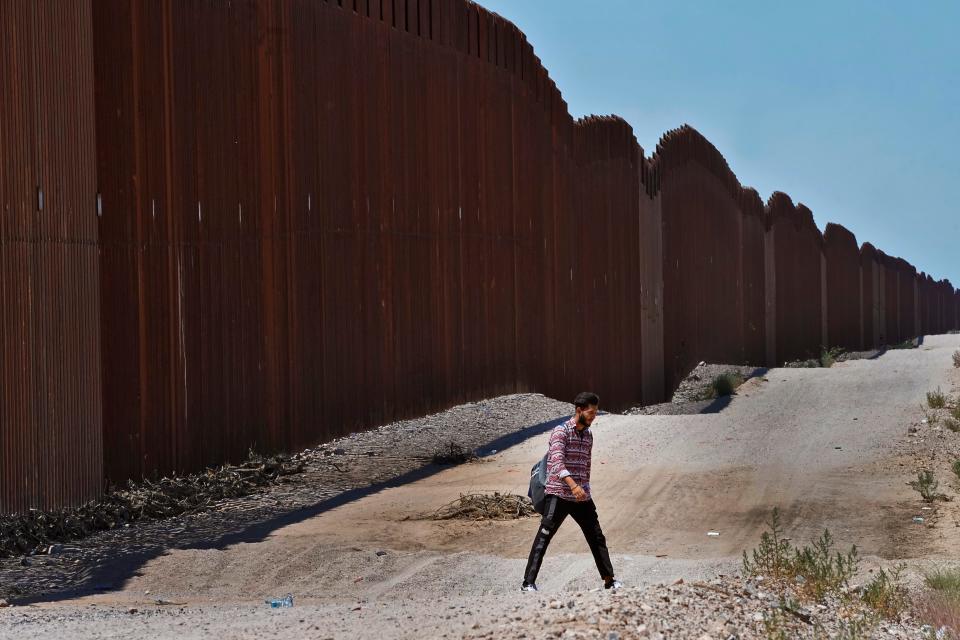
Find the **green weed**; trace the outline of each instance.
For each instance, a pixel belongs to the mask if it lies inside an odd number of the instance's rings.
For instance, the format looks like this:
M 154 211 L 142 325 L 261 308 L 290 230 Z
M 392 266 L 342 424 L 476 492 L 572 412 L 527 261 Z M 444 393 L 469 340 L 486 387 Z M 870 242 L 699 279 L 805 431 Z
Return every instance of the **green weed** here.
M 881 568 L 874 578 L 864 588 L 862 600 L 877 613 L 885 618 L 894 619 L 907 607 L 908 603 L 905 588 L 899 584 L 901 576 L 905 566 L 901 564 L 894 567 L 888 572 Z
M 828 529 L 811 546 L 795 547 L 784 539 L 779 511 L 775 508 L 768 524 L 769 530 L 761 535 L 760 545 L 749 555 L 744 550 L 742 562 L 747 575 L 764 575 L 780 581 L 801 579 L 801 590 L 810 597 L 819 600 L 830 593 L 840 592 L 849 583 L 849 579 L 855 574 L 859 561 L 857 549 L 855 545 L 845 554 L 833 551 L 834 541 Z
M 828 349 L 822 347 L 819 360 L 821 367 L 828 368 L 832 367 L 844 352 L 842 348 L 836 347 Z
M 728 372 L 719 375 L 715 377 L 711 384 L 710 390 L 711 398 L 717 398 L 732 395 L 739 386 L 744 383 L 744 378 L 740 374 Z
M 936 391 L 927 392 L 926 397 L 928 406 L 932 409 L 944 409 L 947 403 L 947 397 L 938 386 Z
M 944 498 L 943 494 L 937 493 L 938 485 L 938 481 L 930 470 L 919 471 L 917 480 L 909 482 L 909 486 L 919 492 L 924 501 L 929 502 Z

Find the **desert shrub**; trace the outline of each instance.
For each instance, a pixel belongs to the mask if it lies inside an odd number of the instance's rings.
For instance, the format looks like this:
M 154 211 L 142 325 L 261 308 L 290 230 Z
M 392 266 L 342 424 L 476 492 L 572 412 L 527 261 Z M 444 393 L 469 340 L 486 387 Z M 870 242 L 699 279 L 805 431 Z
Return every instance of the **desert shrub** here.
M 809 595 L 820 600 L 829 593 L 837 592 L 849 585 L 849 579 L 856 573 L 858 562 L 858 552 L 855 544 L 848 553 L 833 552 L 833 538 L 826 528 L 820 538 L 814 542 L 812 546 L 800 549 L 795 553 L 794 564 L 796 574 L 804 579 L 803 583 Z
M 953 461 L 951 469 L 954 472 L 958 479 L 960 479 L 960 459 Z
M 844 352 L 840 347 L 834 347 L 829 349 L 823 348 L 820 354 L 819 361 L 821 367 L 828 368 L 832 367 Z
M 960 423 L 957 419 L 952 417 L 947 417 L 944 422 L 945 426 L 952 432 L 960 432 Z
M 910 486 L 920 493 L 921 497 L 927 502 L 932 502 L 943 497 L 943 495 L 937 492 L 938 486 L 938 482 L 931 470 L 924 470 L 919 472 L 916 480 L 909 483 Z
M 905 565 L 897 565 L 888 572 L 881 568 L 871 581 L 863 588 L 862 599 L 866 604 L 883 617 L 890 619 L 896 619 L 900 613 L 907 607 L 908 602 L 905 588 L 900 583 L 900 578 Z
M 956 350 L 952 355 L 953 365 L 956 368 L 960 368 L 960 350 Z
M 800 590 L 808 596 L 818 600 L 831 593 L 837 593 L 849 585 L 849 580 L 856 572 L 859 561 L 857 549 L 855 545 L 845 554 L 833 551 L 834 541 L 828 529 L 811 546 L 795 547 L 784 538 L 778 509 L 774 509 L 768 525 L 769 529 L 761 535 L 760 544 L 749 556 L 745 550 L 742 557 L 745 574 L 769 576 L 776 581 L 793 581 L 800 578 Z
M 711 384 L 710 393 L 712 398 L 717 398 L 732 395 L 739 386 L 744 382 L 744 378 L 740 374 L 728 372 L 719 375 L 715 377 Z
M 941 409 L 946 406 L 947 398 L 940 388 L 938 387 L 936 391 L 927 392 L 926 397 L 928 406 L 932 409 Z

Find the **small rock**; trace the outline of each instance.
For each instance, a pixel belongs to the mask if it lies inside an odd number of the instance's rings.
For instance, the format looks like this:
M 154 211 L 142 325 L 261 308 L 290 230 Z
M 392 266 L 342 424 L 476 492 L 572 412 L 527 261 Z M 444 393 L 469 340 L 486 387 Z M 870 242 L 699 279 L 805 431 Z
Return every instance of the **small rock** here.
M 138 613 L 138 609 L 136 608 L 132 607 L 128 609 L 127 613 L 130 614 L 134 614 Z
M 387 555 L 387 552 L 384 550 L 380 550 L 376 551 L 376 553 L 377 556 L 383 556 Z
M 753 620 L 757 622 L 761 622 L 764 620 L 764 616 L 762 612 L 756 612 L 752 617 Z
M 552 609 L 560 609 L 564 607 L 563 603 L 558 600 L 553 600 L 549 603 L 549 607 Z
M 0 599 L 0 608 L 4 608 L 9 607 L 11 606 L 7 600 L 5 599 Z
M 345 449 L 341 448 L 336 448 L 338 449 L 334 449 L 333 454 L 336 455 L 345 455 L 346 453 Z
M 610 631 L 607 636 L 607 640 L 620 640 L 620 635 L 618 632 L 614 631 Z

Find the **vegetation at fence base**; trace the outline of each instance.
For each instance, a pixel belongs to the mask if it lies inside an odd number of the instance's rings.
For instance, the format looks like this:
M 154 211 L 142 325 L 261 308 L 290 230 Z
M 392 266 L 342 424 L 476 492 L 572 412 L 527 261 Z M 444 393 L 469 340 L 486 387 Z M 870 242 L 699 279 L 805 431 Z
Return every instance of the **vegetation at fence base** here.
M 854 544 L 846 554 L 833 551 L 834 541 L 828 529 L 811 546 L 795 547 L 788 540 L 784 539 L 779 510 L 775 508 L 768 523 L 769 530 L 762 534 L 759 546 L 749 554 L 743 551 L 743 565 L 746 575 L 767 576 L 780 584 L 797 583 L 798 591 L 811 598 L 821 601 L 827 594 L 843 592 L 849 586 L 849 580 L 856 573 L 859 561 L 857 548 Z
M 473 451 L 464 447 L 458 443 L 452 441 L 440 447 L 433 453 L 432 460 L 433 464 L 448 465 L 456 465 L 474 460 L 477 456 Z
M 939 387 L 934 391 L 926 392 L 927 404 L 932 409 L 942 409 L 946 407 L 947 397 Z
M 954 420 L 960 420 L 960 400 L 950 409 L 950 415 Z
M 960 459 L 953 461 L 951 468 L 955 475 L 957 476 L 958 480 L 960 480 Z
M 536 515 L 531 500 L 524 496 L 494 492 L 493 494 L 477 493 L 463 494 L 456 500 L 443 506 L 432 514 L 431 519 L 438 520 L 444 520 L 457 519 L 479 521 L 484 520 L 507 520 L 524 518 Z
M 281 481 L 282 477 L 303 472 L 303 463 L 282 455 L 263 457 L 251 452 L 248 460 L 237 466 L 227 465 L 196 474 L 167 477 L 135 483 L 131 481 L 125 489 L 111 489 L 102 499 L 84 504 L 78 508 L 54 511 L 31 510 L 24 514 L 0 517 L 0 557 L 44 552 L 53 542 L 66 542 L 82 538 L 96 531 L 111 529 L 143 519 L 159 519 L 207 510 L 221 500 L 249 495 L 261 488 Z
M 710 386 L 708 399 L 718 398 L 733 395 L 737 388 L 742 385 L 744 381 L 744 377 L 738 373 L 734 372 L 727 372 L 719 375 L 714 378 Z
M 919 492 L 924 501 L 928 502 L 932 502 L 936 500 L 947 500 L 947 496 L 937 491 L 939 483 L 931 470 L 923 470 L 918 473 L 917 480 L 908 483 L 912 488 Z
M 956 350 L 952 355 L 953 365 L 956 368 L 960 368 L 960 350 Z
M 832 348 L 822 348 L 819 359 L 821 367 L 828 368 L 832 367 L 844 353 L 844 350 L 838 347 L 834 347 Z
M 887 347 L 888 350 L 911 349 L 918 348 L 918 341 L 915 339 L 908 339 L 904 341 Z
M 821 347 L 819 354 L 815 358 L 808 352 L 808 358 L 803 360 L 787 361 L 782 365 L 786 368 L 831 368 L 846 353 L 842 348 L 836 347 L 829 348 Z

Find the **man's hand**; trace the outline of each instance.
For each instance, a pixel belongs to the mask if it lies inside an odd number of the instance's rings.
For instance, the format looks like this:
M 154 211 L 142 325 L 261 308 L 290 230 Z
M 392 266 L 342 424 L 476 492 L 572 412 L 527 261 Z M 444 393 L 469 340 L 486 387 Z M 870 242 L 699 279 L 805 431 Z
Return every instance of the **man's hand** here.
M 577 501 L 584 501 L 587 499 L 587 495 L 584 489 L 579 485 L 574 485 L 572 488 L 572 492 Z

